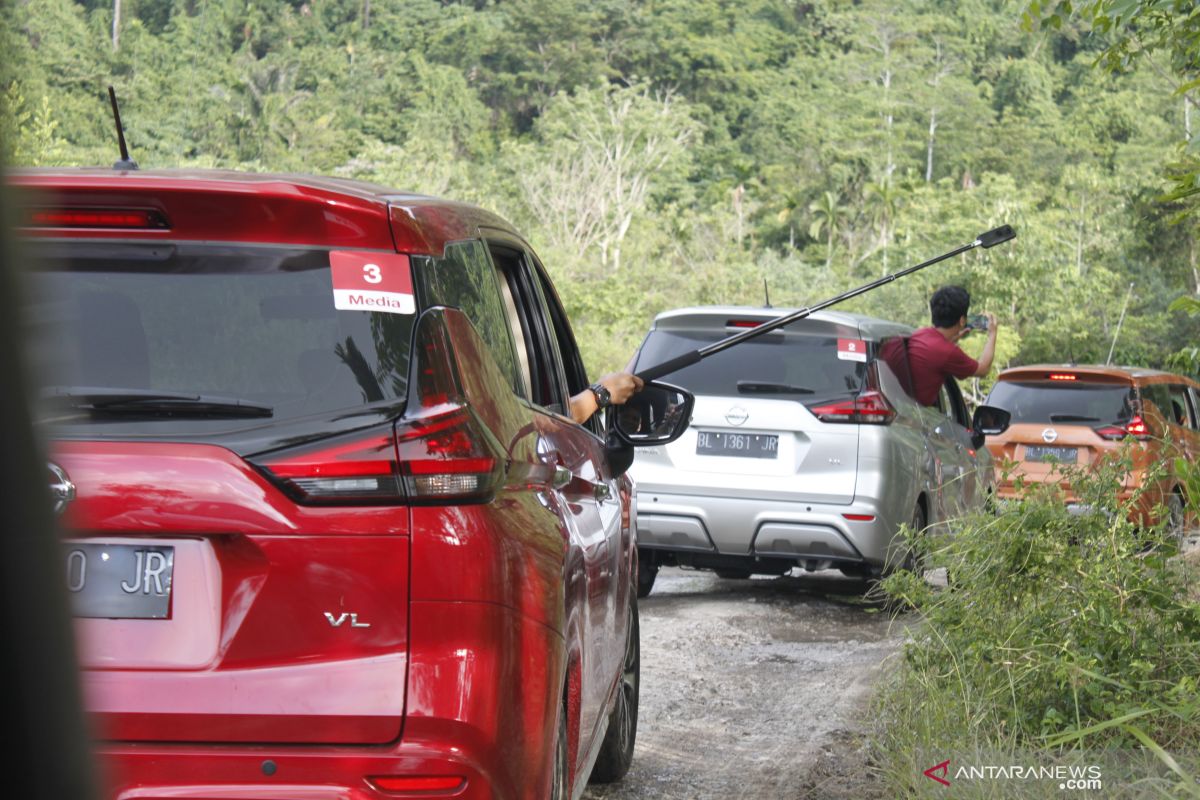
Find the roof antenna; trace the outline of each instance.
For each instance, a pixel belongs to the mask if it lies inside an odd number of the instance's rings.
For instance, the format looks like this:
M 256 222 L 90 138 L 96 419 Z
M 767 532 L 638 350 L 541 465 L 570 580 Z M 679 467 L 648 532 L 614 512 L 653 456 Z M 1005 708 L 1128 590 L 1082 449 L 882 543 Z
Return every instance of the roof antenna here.
M 763 282 L 765 301 L 764 308 L 772 308 L 769 297 L 769 290 L 767 280 L 764 276 Z
M 113 169 L 126 171 L 139 169 L 137 163 L 130 158 L 121 121 L 117 100 L 114 88 L 110 84 L 108 91 L 116 126 L 121 158 L 113 164 Z

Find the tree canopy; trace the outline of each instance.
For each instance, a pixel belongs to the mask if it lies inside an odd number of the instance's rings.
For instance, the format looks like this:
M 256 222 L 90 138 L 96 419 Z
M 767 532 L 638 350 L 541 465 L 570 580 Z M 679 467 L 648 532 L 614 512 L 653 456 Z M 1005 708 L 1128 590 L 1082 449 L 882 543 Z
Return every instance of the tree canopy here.
M 1188 75 L 1197 51 L 1164 43 L 1165 65 L 1144 53 L 1118 22 L 1104 28 L 1064 13 L 1052 24 L 1022 26 L 1023 5 L 999 0 L 811 0 L 473 0 L 12 0 L 0 7 L 4 110 L 0 139 L 10 163 L 33 165 L 109 165 L 118 155 L 104 90 L 116 86 L 131 150 L 142 167 L 212 166 L 343 175 L 471 201 L 508 216 L 528 234 L 563 294 L 591 371 L 622 367 L 658 311 L 685 304 L 764 302 L 764 280 L 774 305 L 804 305 L 960 245 L 999 223 L 1017 227 L 1017 241 L 926 270 L 855 300 L 847 309 L 924 325 L 931 289 L 955 281 L 971 289 L 976 310 L 994 310 L 1003 326 L 998 364 L 1105 361 L 1127 302 L 1113 361 L 1158 367 L 1200 338 L 1200 319 L 1167 308 L 1174 298 L 1200 290 L 1195 221 L 1176 220 L 1191 198 L 1175 193 L 1163 169 L 1195 135 Z M 1171 33 L 1147 17 L 1139 31 Z M 1095 70 L 1096 60 L 1113 58 L 1120 69 Z

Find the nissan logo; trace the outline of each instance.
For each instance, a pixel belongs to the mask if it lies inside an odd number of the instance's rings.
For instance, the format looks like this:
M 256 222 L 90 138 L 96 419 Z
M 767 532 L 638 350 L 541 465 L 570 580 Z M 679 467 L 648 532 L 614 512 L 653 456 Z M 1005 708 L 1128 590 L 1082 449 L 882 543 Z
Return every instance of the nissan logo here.
M 725 414 L 725 419 L 730 425 L 739 426 L 745 423 L 748 419 L 748 412 L 743 408 L 739 406 L 734 406 Z
M 1052 428 L 1044 429 L 1041 434 L 1044 441 L 1048 444 L 1053 443 L 1058 438 L 1058 434 L 1056 430 Z
M 51 462 L 47 464 L 50 478 L 49 486 L 53 501 L 53 508 L 56 514 L 61 514 L 69 503 L 76 498 L 76 487 L 61 467 Z

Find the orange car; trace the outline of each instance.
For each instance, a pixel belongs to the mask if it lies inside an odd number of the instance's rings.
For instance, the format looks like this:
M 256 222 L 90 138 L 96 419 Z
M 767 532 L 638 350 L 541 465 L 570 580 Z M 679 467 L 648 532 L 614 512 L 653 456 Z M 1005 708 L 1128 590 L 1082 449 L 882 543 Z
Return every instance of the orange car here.
M 1067 466 L 1086 467 L 1132 443 L 1133 468 L 1121 492 L 1122 501 L 1144 486 L 1151 467 L 1164 466 L 1163 471 L 1155 470 L 1154 484 L 1142 493 L 1131 518 L 1140 525 L 1158 523 L 1165 508 L 1173 534 L 1182 538 L 1186 520 L 1185 486 L 1173 467 L 1176 457 L 1181 455 L 1193 462 L 1200 458 L 1200 384 L 1184 376 L 1144 368 L 1070 365 L 1034 365 L 1002 370 L 985 403 L 1011 412 L 1011 425 L 1004 433 L 986 438 L 997 467 L 997 495 L 1001 500 L 1016 497 L 1014 478 L 1021 476 L 1025 483 L 1055 481 L 1067 488 L 1062 469 Z M 1067 499 L 1073 508 L 1081 508 L 1068 492 Z M 1015 462 L 1016 467 L 1005 470 L 1004 462 Z

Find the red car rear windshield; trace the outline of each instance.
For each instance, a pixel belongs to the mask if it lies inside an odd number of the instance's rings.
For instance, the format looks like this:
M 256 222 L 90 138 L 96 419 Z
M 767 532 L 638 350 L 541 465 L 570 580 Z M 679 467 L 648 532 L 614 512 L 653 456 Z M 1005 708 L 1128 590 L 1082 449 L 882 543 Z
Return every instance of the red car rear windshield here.
M 335 309 L 328 251 L 293 247 L 65 240 L 26 243 L 37 257 L 29 319 L 34 327 L 35 358 L 54 393 L 109 396 L 126 390 L 149 397 L 154 391 L 231 399 L 268 408 L 275 419 L 297 417 L 403 398 L 407 382 L 412 314 Z
M 1134 415 L 1135 397 L 1132 387 L 1112 384 L 1099 384 L 1078 380 L 1070 383 L 1000 381 L 995 384 L 986 403 L 1009 411 L 1012 423 L 1077 423 L 1084 424 L 1126 422 Z

